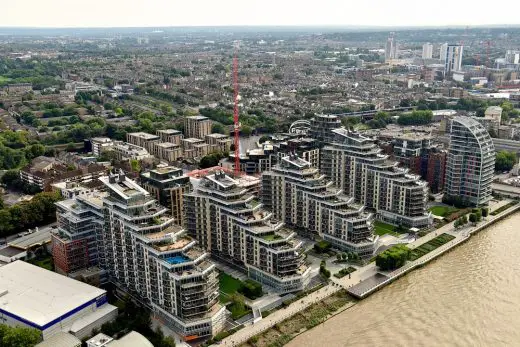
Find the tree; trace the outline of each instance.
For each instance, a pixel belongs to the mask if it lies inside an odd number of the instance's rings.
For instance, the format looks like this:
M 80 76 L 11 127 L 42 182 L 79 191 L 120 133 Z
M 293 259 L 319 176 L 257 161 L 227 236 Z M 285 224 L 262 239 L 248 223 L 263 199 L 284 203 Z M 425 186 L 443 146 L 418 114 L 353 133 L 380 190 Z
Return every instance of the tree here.
M 137 173 L 141 171 L 141 166 L 138 160 L 133 159 L 131 160 L 130 161 L 130 165 L 132 169 L 133 172 L 137 172 Z
M 342 253 L 342 258 L 345 262 L 348 258 L 348 257 L 347 253 Z
M 518 160 L 517 156 L 515 152 L 503 151 L 501 151 L 496 154 L 495 166 L 495 170 L 498 171 L 510 171 L 517 162 Z
M 469 216 L 469 221 L 475 224 L 477 223 L 477 218 L 476 214 L 472 213 Z
M 337 261 L 341 261 L 342 259 L 342 257 L 340 253 L 339 253 L 335 256 L 337 257 Z
M 487 208 L 483 208 L 481 209 L 482 213 L 482 217 L 484 217 L 484 218 L 488 216 L 489 212 L 489 209 Z
M 262 135 L 264 136 L 260 137 L 259 141 L 257 142 L 262 143 L 263 143 L 267 141 L 270 141 L 271 140 L 271 136 L 266 135 Z
M 226 130 L 222 124 L 220 123 L 214 122 L 212 125 L 212 133 L 226 134 Z
M 423 125 L 431 123 L 433 119 L 433 114 L 431 110 L 424 110 L 420 111 L 416 110 L 410 113 L 405 113 L 400 115 L 397 121 L 399 125 Z
M 4 324 L 0 324 L 0 345 L 4 347 L 31 347 L 36 345 L 41 339 L 41 334 L 38 330 L 30 328 L 22 327 L 10 327 Z
M 384 271 L 393 270 L 403 266 L 410 255 L 410 249 L 404 245 L 397 245 L 390 248 L 379 254 L 376 258 L 376 264 L 380 269 Z
M 240 132 L 243 136 L 249 136 L 251 135 L 253 130 L 250 126 L 245 125 L 241 127 Z
M 240 286 L 238 290 L 238 292 L 250 299 L 253 300 L 263 295 L 262 285 L 259 283 L 255 281 L 248 279 L 244 281 L 243 281 Z

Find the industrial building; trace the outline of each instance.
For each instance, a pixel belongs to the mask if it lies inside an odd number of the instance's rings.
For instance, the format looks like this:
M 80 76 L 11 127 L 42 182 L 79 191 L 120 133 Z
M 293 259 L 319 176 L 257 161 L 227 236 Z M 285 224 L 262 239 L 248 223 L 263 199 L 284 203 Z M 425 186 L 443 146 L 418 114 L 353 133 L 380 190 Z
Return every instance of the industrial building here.
M 417 175 L 410 174 L 408 169 L 398 167 L 398 162 L 390 160 L 388 155 L 382 153 L 382 149 L 376 144 L 375 140 L 364 136 L 359 133 L 342 128 L 333 130 L 335 137 L 333 143 L 324 147 L 321 152 L 321 169 L 333 182 L 337 186 L 343 190 L 345 194 L 354 198 L 355 202 L 375 210 L 379 219 L 394 224 L 401 224 L 408 227 L 425 227 L 430 225 L 432 221 L 431 214 L 426 211 L 426 206 L 428 199 L 428 185 Z
M 0 321 L 10 326 L 20 326 L 33 328 L 39 330 L 44 340 L 62 332 L 68 332 L 80 339 L 89 336 L 94 329 L 99 329 L 102 324 L 114 319 L 117 315 L 117 308 L 107 303 L 106 291 L 61 275 L 22 261 L 16 261 L 0 267 Z
M 446 166 L 445 195 L 454 198 L 459 198 L 463 201 L 476 206 L 486 205 L 492 197 L 492 190 L 491 185 L 494 177 L 495 155 L 495 148 L 492 140 L 484 126 L 472 118 L 463 116 L 459 116 L 452 119 L 450 131 L 450 143 L 448 153 Z
M 274 217 L 285 222 L 288 226 L 322 237 L 341 250 L 352 252 L 364 257 L 372 256 L 377 238 L 373 234 L 372 228 L 373 214 L 364 212 L 364 207 L 353 203 L 354 199 L 346 196 L 321 174 L 317 168 L 311 167 L 310 163 L 294 155 L 283 157 L 281 163 L 262 175 L 262 201 L 269 210 L 273 211 Z
M 201 178 L 193 192 L 185 195 L 185 205 L 186 227 L 190 235 L 196 238 L 204 249 L 210 252 L 212 256 L 232 264 L 243 269 L 252 279 L 275 288 L 282 292 L 289 292 L 302 290 L 307 284 L 310 276 L 310 269 L 305 265 L 302 250 L 302 242 L 295 239 L 295 233 L 284 228 L 283 222 L 274 220 L 271 212 L 264 210 L 261 203 L 252 192 L 258 188 L 259 180 L 249 176 L 233 177 L 221 171 L 216 171 Z

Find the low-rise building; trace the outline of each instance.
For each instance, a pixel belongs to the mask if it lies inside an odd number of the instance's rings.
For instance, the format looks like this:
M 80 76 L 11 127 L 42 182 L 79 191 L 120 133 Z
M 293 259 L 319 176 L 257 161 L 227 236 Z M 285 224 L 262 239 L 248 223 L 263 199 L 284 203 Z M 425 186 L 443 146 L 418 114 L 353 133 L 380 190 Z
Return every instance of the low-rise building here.
M 150 159 L 154 157 L 148 152 L 148 150 L 143 147 L 119 141 L 114 144 L 113 150 L 115 151 L 116 160 L 120 161 L 123 160 L 141 160 Z
M 117 308 L 107 303 L 106 291 L 61 275 L 22 261 L 16 261 L 0 267 L 0 289 L 2 304 L 0 308 L 0 316 L 2 323 L 11 326 L 20 326 L 37 329 L 44 340 L 62 332 L 68 332 L 80 339 L 88 336 L 103 324 L 114 319 L 117 315 Z
M 90 141 L 92 148 L 92 154 L 95 156 L 100 156 L 104 150 L 111 150 L 113 147 L 114 143 L 111 138 L 103 137 L 95 137 L 90 140 Z

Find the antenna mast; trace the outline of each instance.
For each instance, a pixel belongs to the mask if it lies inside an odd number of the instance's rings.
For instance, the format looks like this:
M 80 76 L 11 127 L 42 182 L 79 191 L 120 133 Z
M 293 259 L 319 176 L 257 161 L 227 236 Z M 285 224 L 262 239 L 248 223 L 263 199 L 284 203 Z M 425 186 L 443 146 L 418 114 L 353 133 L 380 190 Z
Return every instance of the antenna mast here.
M 235 174 L 240 174 L 240 163 L 239 152 L 240 154 L 239 145 L 239 131 L 240 125 L 239 120 L 238 97 L 238 52 L 239 44 L 237 40 L 235 43 L 235 48 L 233 62 L 233 77 L 234 99 L 234 143 L 235 161 L 235 165 L 234 170 Z

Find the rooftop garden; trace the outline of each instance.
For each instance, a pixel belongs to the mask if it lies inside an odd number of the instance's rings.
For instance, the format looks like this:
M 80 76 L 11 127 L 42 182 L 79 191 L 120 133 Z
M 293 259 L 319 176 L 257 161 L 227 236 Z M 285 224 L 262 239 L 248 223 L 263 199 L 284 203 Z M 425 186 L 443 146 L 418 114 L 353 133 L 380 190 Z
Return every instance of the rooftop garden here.
M 273 241 L 283 239 L 283 237 L 277 234 L 270 234 L 266 235 L 262 235 L 261 238 L 267 241 Z

